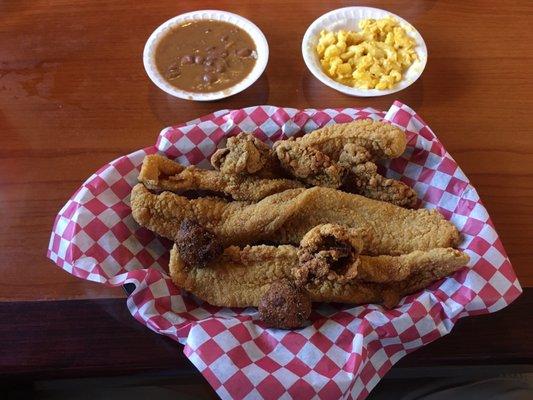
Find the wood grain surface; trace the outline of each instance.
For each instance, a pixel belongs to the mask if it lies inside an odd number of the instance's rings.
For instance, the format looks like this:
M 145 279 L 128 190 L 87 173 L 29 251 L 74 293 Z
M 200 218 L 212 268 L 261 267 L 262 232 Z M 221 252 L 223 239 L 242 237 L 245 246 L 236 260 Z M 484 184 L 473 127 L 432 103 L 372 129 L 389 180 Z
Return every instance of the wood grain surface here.
M 326 87 L 310 75 L 303 62 L 300 51 L 301 39 L 309 23 L 331 9 L 354 4 L 347 1 L 242 1 L 98 1 L 97 0 L 0 1 L 0 269 L 0 300 L 55 300 L 124 296 L 122 291 L 78 280 L 55 267 L 45 257 L 49 234 L 55 214 L 82 181 L 103 164 L 121 155 L 154 143 L 158 132 L 167 125 L 186 121 L 216 110 L 262 104 L 296 107 L 321 107 L 369 106 L 386 109 L 396 98 L 413 107 L 431 126 L 477 188 L 489 211 L 523 285 L 533 286 L 533 269 L 529 266 L 533 241 L 533 134 L 532 60 L 533 54 L 533 3 L 528 1 L 362 1 L 357 4 L 384 8 L 405 18 L 418 28 L 428 45 L 429 57 L 427 68 L 419 81 L 401 93 L 379 98 L 351 98 Z M 141 55 L 145 40 L 159 24 L 180 13 L 203 8 L 223 9 L 240 14 L 252 20 L 263 30 L 270 45 L 270 59 L 266 72 L 252 87 L 238 95 L 218 102 L 198 103 L 179 100 L 166 95 L 150 82 L 143 69 Z

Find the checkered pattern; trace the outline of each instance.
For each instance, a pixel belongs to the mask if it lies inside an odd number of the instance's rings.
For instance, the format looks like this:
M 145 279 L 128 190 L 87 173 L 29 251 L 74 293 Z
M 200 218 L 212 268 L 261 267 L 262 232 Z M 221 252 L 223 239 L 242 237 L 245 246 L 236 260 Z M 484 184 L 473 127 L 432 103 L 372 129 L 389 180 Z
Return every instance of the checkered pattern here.
M 266 106 L 252 107 L 240 110 L 223 110 L 188 123 L 162 130 L 156 145 L 120 158 L 105 166 L 87 180 L 57 215 L 47 256 L 63 269 L 81 278 L 116 286 L 131 282 L 137 287 L 127 301 L 128 307 L 135 318 L 156 332 L 169 336 L 183 344 L 185 353 L 223 399 L 334 398 L 363 399 L 395 362 L 408 353 L 448 333 L 458 319 L 465 316 L 493 312 L 506 306 L 520 294 L 521 288 L 493 225 L 474 188 L 431 130 L 413 110 L 397 101 L 386 114 L 373 109 L 353 109 L 299 110 Z M 228 309 L 211 306 L 174 287 L 166 272 L 170 243 L 139 227 L 132 219 L 129 204 L 129 193 L 136 180 L 144 155 L 159 152 L 186 164 L 207 165 L 207 157 L 223 143 L 224 138 L 242 131 L 253 131 L 255 135 L 268 143 L 315 129 L 330 123 L 345 122 L 368 117 L 388 121 L 404 129 L 410 141 L 404 156 L 382 165 L 387 176 L 401 179 L 417 191 L 424 208 L 436 208 L 459 228 L 464 238 L 461 246 L 472 258 L 468 267 L 420 292 L 405 298 L 395 310 L 386 310 L 376 305 L 354 307 L 324 304 L 312 311 L 312 326 L 291 332 L 261 328 L 255 322 L 258 316 L 255 309 Z

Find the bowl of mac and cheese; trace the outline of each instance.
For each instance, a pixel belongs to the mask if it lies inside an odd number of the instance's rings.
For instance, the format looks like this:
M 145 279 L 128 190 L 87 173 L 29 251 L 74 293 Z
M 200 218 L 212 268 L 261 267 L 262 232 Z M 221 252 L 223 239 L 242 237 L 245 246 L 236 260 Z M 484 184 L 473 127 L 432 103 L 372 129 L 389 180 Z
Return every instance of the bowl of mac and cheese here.
M 325 84 L 348 95 L 365 97 L 386 95 L 402 90 L 416 81 L 424 70 L 427 60 L 427 48 L 423 39 L 416 29 L 402 18 L 383 10 L 367 7 L 348 7 L 332 11 L 320 17 L 311 24 L 304 36 L 302 43 L 302 52 L 306 65 L 314 76 Z

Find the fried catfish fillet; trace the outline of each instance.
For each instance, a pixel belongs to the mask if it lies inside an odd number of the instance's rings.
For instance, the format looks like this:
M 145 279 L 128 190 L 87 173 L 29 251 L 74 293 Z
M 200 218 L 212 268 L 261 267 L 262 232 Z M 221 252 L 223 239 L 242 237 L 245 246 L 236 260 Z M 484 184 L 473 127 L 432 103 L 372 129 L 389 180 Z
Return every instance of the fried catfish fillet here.
M 417 250 L 400 256 L 372 256 L 358 255 L 364 244 L 365 233 L 338 225 L 326 224 L 315 227 L 303 238 L 299 248 L 291 245 L 272 246 L 260 245 L 241 248 L 234 246 L 227 247 L 223 254 L 203 268 L 188 268 L 175 245 L 171 252 L 170 271 L 173 282 L 179 287 L 191 292 L 212 305 L 231 307 L 258 306 L 270 286 L 279 280 L 288 280 L 307 290 L 313 302 L 339 302 L 352 304 L 373 303 L 383 303 L 388 307 L 394 307 L 402 296 L 419 290 L 465 266 L 469 259 L 465 253 L 451 248 L 437 248 L 424 251 Z
M 425 209 L 411 210 L 361 196 L 323 187 L 292 189 L 269 196 L 256 203 L 229 201 L 212 197 L 189 199 L 170 192 L 154 194 L 141 183 L 133 188 L 131 196 L 131 206 L 134 219 L 141 225 L 160 235 L 173 240 L 183 219 L 192 219 L 219 237 L 225 247 L 233 244 L 244 245 L 267 241 L 283 244 L 298 244 L 305 234 L 316 225 L 327 223 L 341 224 L 354 228 L 363 228 L 370 232 L 371 238 L 364 250 L 365 254 L 382 255 L 395 255 L 408 253 L 417 250 L 427 250 L 438 247 L 454 247 L 458 244 L 460 237 L 454 225 L 444 219 L 438 211 Z

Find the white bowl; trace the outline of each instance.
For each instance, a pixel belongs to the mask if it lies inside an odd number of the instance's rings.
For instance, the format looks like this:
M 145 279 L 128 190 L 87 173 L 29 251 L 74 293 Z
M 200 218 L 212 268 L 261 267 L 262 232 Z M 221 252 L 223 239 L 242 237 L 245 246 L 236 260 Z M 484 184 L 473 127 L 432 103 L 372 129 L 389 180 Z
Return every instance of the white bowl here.
M 211 101 L 231 96 L 244 90 L 254 83 L 261 75 L 265 69 L 268 61 L 269 49 L 267 41 L 263 33 L 257 26 L 247 19 L 230 12 L 215 10 L 200 10 L 179 15 L 165 22 L 156 29 L 151 35 L 147 41 L 143 53 L 143 61 L 146 72 L 154 84 L 167 93 L 173 96 L 187 100 L 204 101 Z M 157 46 L 160 40 L 169 30 L 186 22 L 207 19 L 226 22 L 237 26 L 247 32 L 255 43 L 257 54 L 257 59 L 254 67 L 250 73 L 241 81 L 229 88 L 215 92 L 203 93 L 191 92 L 179 89 L 169 84 L 159 72 L 156 66 L 154 57 Z
M 302 54 L 307 67 L 315 77 L 328 86 L 340 92 L 353 96 L 368 97 L 388 95 L 404 89 L 416 81 L 422 73 L 426 65 L 428 53 L 426 45 L 422 37 L 414 27 L 402 18 L 385 10 L 369 7 L 347 7 L 334 10 L 323 15 L 314 21 L 305 32 L 302 43 Z M 363 19 L 380 19 L 390 16 L 394 17 L 407 32 L 416 42 L 416 51 L 419 57 L 404 73 L 401 81 L 396 84 L 392 89 L 383 90 L 355 88 L 337 82 L 330 77 L 322 70 L 316 50 L 320 33 L 324 29 L 330 31 L 336 31 L 341 29 L 358 31 L 358 22 Z

